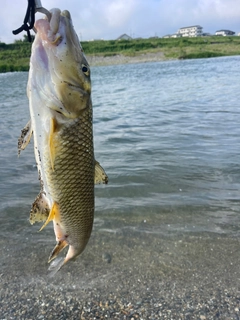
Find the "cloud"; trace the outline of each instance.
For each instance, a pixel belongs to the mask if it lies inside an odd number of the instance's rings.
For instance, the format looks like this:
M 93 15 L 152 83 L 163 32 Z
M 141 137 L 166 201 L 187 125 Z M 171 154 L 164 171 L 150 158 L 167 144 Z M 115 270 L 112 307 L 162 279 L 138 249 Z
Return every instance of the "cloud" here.
M 132 0 L 116 0 L 118 1 L 110 2 L 105 11 L 105 16 L 108 22 L 109 27 L 120 27 L 129 21 L 129 20 L 134 13 L 134 11 L 136 8 L 136 1 Z
M 62 10 L 66 9 L 70 11 L 77 34 L 84 40 L 104 38 L 105 39 L 116 39 L 120 34 L 126 33 L 136 37 L 162 36 L 169 33 L 174 33 L 181 27 L 198 24 L 202 26 L 204 31 L 213 33 L 219 29 L 229 29 L 240 33 L 240 0 L 234 0 L 147 0 L 90 0 L 86 1 L 74 0 L 42 0 L 42 4 L 48 9 L 58 7 Z M 16 39 L 23 38 L 22 34 L 16 37 L 12 36 L 12 30 L 21 26 L 25 15 L 27 4 L 27 0 L 2 0 L 0 15 L 0 40 L 7 43 L 12 42 Z

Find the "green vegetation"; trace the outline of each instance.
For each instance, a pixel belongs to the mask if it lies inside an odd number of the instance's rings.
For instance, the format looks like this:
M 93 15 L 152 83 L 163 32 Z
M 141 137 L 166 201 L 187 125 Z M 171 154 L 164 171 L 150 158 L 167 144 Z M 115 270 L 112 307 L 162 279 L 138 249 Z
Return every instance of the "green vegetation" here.
M 110 40 L 106 41 L 100 40 L 97 41 L 81 42 L 86 55 L 96 55 L 105 57 L 120 54 L 131 57 L 146 53 L 163 52 L 166 59 L 189 59 L 215 57 L 219 56 L 240 55 L 240 37 L 234 36 L 225 37 L 217 36 L 212 36 L 208 37 L 186 38 L 154 38 L 146 39 L 120 40 Z M 29 68 L 29 60 L 31 52 L 31 43 L 27 42 L 26 36 L 24 39 L 11 44 L 0 43 L 0 72 L 17 71 L 27 71 Z
M 29 60 L 31 52 L 31 44 L 27 42 L 17 41 L 13 44 L 10 44 L 0 43 L 0 72 L 19 71 L 28 71 L 29 67 Z

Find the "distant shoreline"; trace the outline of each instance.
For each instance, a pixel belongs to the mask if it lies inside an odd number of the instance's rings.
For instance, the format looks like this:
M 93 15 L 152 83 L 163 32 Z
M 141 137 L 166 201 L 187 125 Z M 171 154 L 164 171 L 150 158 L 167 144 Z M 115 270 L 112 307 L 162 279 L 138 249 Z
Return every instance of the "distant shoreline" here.
M 132 63 L 153 62 L 166 60 L 207 58 L 214 57 L 240 55 L 240 37 L 227 36 L 229 37 L 209 36 L 211 37 L 180 38 L 171 38 L 167 39 L 163 38 L 145 39 L 121 40 L 106 40 L 86 41 L 82 42 L 82 47 L 88 59 L 90 66 L 104 66 L 111 65 Z M 31 55 L 31 44 L 24 41 L 19 41 L 12 44 L 0 43 L 0 73 L 19 71 L 29 71 L 29 59 Z
M 164 56 L 164 53 L 159 51 L 160 52 L 150 53 L 145 53 L 134 56 L 128 56 L 120 54 L 118 54 L 110 56 L 90 55 L 86 55 L 87 60 L 90 66 L 101 66 L 116 65 L 132 63 L 156 62 L 158 61 L 169 60 L 169 59 Z

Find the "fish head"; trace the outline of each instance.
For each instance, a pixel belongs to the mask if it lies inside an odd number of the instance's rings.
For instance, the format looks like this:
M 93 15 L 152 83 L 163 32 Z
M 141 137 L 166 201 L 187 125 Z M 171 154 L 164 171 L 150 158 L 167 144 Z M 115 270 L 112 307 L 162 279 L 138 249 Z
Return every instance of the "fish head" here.
M 29 91 L 32 90 L 38 91 L 41 96 L 41 100 L 47 99 L 52 102 L 47 103 L 48 108 L 61 114 L 67 118 L 73 119 L 79 117 L 82 111 L 90 105 L 91 86 L 90 73 L 90 69 L 79 40 L 73 26 L 70 13 L 66 10 L 61 12 L 59 9 L 51 9 L 51 19 L 40 19 L 35 22 L 35 26 L 37 33 L 32 48 L 28 88 L 28 96 L 30 96 Z

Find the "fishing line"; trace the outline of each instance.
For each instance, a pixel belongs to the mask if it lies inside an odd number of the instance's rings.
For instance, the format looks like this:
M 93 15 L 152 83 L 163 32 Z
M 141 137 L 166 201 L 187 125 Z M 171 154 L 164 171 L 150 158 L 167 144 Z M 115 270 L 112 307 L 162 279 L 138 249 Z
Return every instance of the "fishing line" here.
M 12 31 L 13 34 L 16 35 L 22 32 L 22 31 L 26 31 L 27 33 L 28 38 L 29 42 L 32 42 L 32 38 L 30 32 L 31 29 L 33 29 L 35 21 L 35 0 L 28 0 L 28 5 L 26 13 L 23 24 L 20 28 L 17 29 Z

